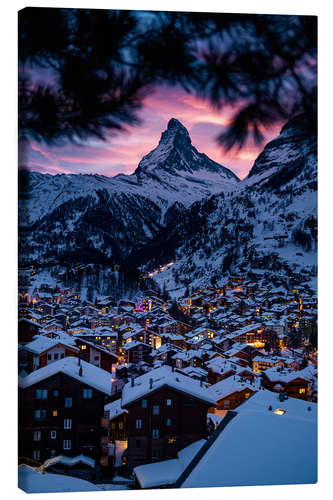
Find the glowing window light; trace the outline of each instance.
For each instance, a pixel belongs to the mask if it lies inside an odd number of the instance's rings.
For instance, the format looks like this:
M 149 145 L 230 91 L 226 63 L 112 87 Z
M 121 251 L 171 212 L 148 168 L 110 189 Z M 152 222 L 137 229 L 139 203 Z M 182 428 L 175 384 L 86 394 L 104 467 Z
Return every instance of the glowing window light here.
M 287 411 L 283 409 L 279 409 L 279 408 L 275 410 L 274 413 L 278 415 L 284 415 L 286 412 Z

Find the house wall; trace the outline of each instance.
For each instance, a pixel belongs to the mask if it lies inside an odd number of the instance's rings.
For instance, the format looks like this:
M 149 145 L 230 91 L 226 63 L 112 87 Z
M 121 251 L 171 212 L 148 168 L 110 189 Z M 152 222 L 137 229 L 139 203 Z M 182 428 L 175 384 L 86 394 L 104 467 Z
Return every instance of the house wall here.
M 177 452 L 193 442 L 207 437 L 207 426 L 206 421 L 207 405 L 186 395 L 168 388 L 164 388 L 128 406 L 128 467 L 130 472 L 137 465 L 149 463 L 155 460 L 163 460 L 176 457 Z M 153 415 L 153 405 L 159 405 L 159 415 Z M 136 419 L 142 419 L 142 429 L 136 429 Z M 159 429 L 159 438 L 153 438 L 152 434 L 153 429 Z M 142 408 L 142 400 L 147 398 L 147 408 Z M 165 405 L 167 398 L 172 400 L 172 406 Z M 171 418 L 171 425 L 167 427 L 167 418 Z
M 104 413 L 105 395 L 93 388 L 92 399 L 84 399 L 82 389 L 88 386 L 62 373 L 58 373 L 28 388 L 19 389 L 19 457 L 33 458 L 33 450 L 39 450 L 41 462 L 54 455 L 62 454 L 70 456 L 75 456 L 81 453 L 94 458 L 98 457 L 100 452 L 101 420 Z M 44 400 L 36 399 L 36 389 L 48 389 L 48 397 Z M 35 419 L 34 410 L 46 410 L 46 418 L 39 420 Z M 72 430 L 64 429 L 64 419 L 72 419 Z M 63 450 L 64 439 L 71 440 L 71 450 Z M 72 408 L 65 408 L 65 397 L 72 397 Z M 34 441 L 34 431 L 41 431 L 41 441 Z M 51 431 L 56 431 L 56 438 L 51 440 Z M 58 396 L 54 395 L 54 390 L 60 391 Z M 56 416 L 52 413 L 56 411 Z

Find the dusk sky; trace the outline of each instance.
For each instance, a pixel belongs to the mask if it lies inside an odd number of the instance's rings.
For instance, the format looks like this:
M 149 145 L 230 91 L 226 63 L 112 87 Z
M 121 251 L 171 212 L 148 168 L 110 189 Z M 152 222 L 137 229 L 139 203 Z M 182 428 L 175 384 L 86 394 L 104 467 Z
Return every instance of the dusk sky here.
M 136 168 L 142 157 L 156 147 L 160 138 L 161 132 L 165 130 L 169 119 L 173 117 L 181 121 L 188 130 L 193 144 L 200 152 L 205 153 L 212 159 L 229 168 L 240 178 L 244 178 L 248 173 L 254 161 L 267 142 L 278 135 L 282 125 L 276 125 L 265 133 L 265 142 L 259 146 L 249 143 L 239 151 L 233 150 L 226 154 L 214 139 L 222 132 L 234 112 L 231 107 L 218 111 L 213 110 L 207 102 L 193 96 L 178 88 L 159 87 L 145 99 L 140 115 L 143 124 L 135 127 L 128 127 L 128 132 L 119 133 L 104 141 L 92 139 L 85 142 L 82 146 L 70 144 L 63 146 L 49 146 L 43 143 L 31 142 L 27 150 L 27 167 L 32 170 L 48 174 L 69 173 L 83 174 L 92 173 L 113 176 L 120 173 L 131 174 Z

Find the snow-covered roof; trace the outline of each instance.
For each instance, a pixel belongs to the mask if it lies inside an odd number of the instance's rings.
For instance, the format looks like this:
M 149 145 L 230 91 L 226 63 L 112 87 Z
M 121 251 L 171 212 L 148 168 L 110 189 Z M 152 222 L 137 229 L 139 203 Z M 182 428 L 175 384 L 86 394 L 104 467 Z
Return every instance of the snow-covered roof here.
M 281 402 L 277 393 L 266 390 L 260 390 L 254 394 L 245 401 L 237 408 L 237 413 L 242 413 L 250 410 L 257 411 L 259 410 L 264 412 L 268 411 L 270 405 L 273 413 L 276 409 L 282 409 L 286 410 L 285 415 L 292 416 L 304 420 L 308 420 L 312 422 L 317 422 L 317 410 L 318 406 L 317 403 L 310 402 L 295 398 L 289 397 L 282 402 Z
M 249 389 L 253 391 L 257 391 L 260 386 L 260 380 L 255 379 L 252 384 L 251 381 L 242 379 L 242 377 L 238 376 L 230 376 L 210 386 L 209 389 L 212 393 L 216 399 L 218 401 L 236 392 L 239 392 L 245 389 Z
M 133 470 L 142 488 L 154 488 L 174 484 L 206 441 L 202 439 L 193 443 L 177 453 L 179 458 L 138 466 Z
M 121 403 L 121 398 L 107 404 L 103 407 L 105 412 L 109 412 L 109 418 L 112 419 L 124 413 L 128 413 L 126 409 L 122 408 Z
M 268 369 L 263 372 L 268 378 L 271 381 L 281 381 L 287 383 L 291 382 L 293 380 L 300 378 L 309 381 L 315 376 L 316 370 L 312 365 L 308 365 L 308 366 L 301 370 L 292 370 L 288 368 L 280 368 L 279 366 L 275 366 Z
M 87 465 L 92 468 L 96 467 L 95 466 L 95 461 L 94 459 L 81 454 L 79 455 L 74 457 L 70 457 L 62 455 L 59 455 L 55 457 L 48 459 L 40 466 L 39 470 L 43 470 L 47 468 L 60 463 L 61 464 L 71 467 L 76 465 L 80 463 Z
M 152 346 L 149 345 L 139 341 L 135 340 L 128 342 L 123 345 L 122 348 L 122 349 L 126 351 L 135 347 L 140 346 L 138 345 L 143 345 L 152 349 Z
M 134 379 L 134 384 L 132 387 L 132 381 L 129 382 L 124 386 L 122 394 L 122 407 L 125 407 L 137 400 L 154 392 L 163 387 L 168 387 L 205 402 L 210 405 L 216 406 L 216 400 L 210 393 L 205 386 L 201 385 L 200 382 L 193 379 L 187 376 L 172 370 L 170 366 L 164 365 L 160 367 L 152 370 Z M 149 383 L 151 379 L 153 383 Z
M 235 371 L 240 368 L 240 365 L 236 362 L 229 359 L 224 358 L 220 357 L 216 357 L 206 362 L 206 367 L 212 370 L 217 373 L 226 373 L 231 370 Z
M 70 336 L 67 336 L 70 338 L 66 341 L 65 339 L 52 339 L 48 337 L 41 335 L 31 342 L 30 342 L 24 346 L 24 349 L 29 351 L 35 354 L 40 354 L 58 345 L 63 345 L 73 350 L 78 351 L 80 350 L 71 342 Z
M 56 361 L 44 367 L 39 369 L 24 377 L 19 377 L 19 387 L 26 388 L 42 381 L 60 372 L 71 377 L 108 395 L 111 395 L 111 374 L 104 370 L 82 360 L 78 364 L 78 358 L 72 357 L 67 357 Z M 82 367 L 82 375 L 79 374 L 80 366 Z
M 266 408 L 246 409 L 246 401 L 244 407 L 226 426 L 218 435 L 199 462 L 184 480 L 181 486 L 190 488 L 199 487 L 245 486 L 264 485 L 316 483 L 317 479 L 317 429 L 316 418 L 305 418 L 297 413 L 276 414 Z M 281 409 L 288 400 L 278 404 Z M 305 407 L 309 406 L 307 402 L 303 402 Z
M 35 469 L 26 465 L 20 465 L 18 471 L 18 486 L 24 491 L 28 493 L 47 493 L 66 492 L 89 491 L 100 491 L 100 487 L 85 480 L 66 475 L 43 473 L 39 472 Z

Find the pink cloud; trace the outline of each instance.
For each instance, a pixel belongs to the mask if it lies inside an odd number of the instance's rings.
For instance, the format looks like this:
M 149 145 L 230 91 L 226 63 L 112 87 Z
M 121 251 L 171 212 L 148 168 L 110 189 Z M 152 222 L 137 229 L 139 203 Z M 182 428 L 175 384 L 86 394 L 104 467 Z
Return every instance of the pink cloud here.
M 129 174 L 133 172 L 144 155 L 150 152 L 158 143 L 161 133 L 165 129 L 170 118 L 174 117 L 180 120 L 188 129 L 195 147 L 201 152 L 205 153 L 215 161 L 231 169 L 241 178 L 246 176 L 263 147 L 249 144 L 240 150 L 227 153 L 217 144 L 216 138 L 230 122 L 232 116 L 238 106 L 227 106 L 221 110 L 213 109 L 208 102 L 186 93 L 182 89 L 174 88 L 160 87 L 146 97 L 141 113 L 142 125 L 137 127 L 129 127 L 127 132 L 112 136 L 105 141 L 89 140 L 81 146 L 73 145 L 54 147 L 32 143 L 28 152 L 28 168 L 42 172 L 55 173 L 97 173 L 112 176 L 122 173 Z M 281 125 L 271 127 L 266 136 L 266 142 L 278 135 Z

